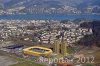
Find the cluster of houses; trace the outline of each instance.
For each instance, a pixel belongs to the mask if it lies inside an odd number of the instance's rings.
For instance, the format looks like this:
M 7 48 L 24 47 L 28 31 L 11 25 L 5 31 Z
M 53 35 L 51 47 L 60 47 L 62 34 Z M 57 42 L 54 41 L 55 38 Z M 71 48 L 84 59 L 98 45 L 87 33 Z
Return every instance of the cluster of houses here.
M 78 26 L 80 25 L 73 23 L 75 22 L 66 23 L 66 24 L 58 22 L 54 21 L 56 22 L 51 22 L 43 20 L 0 20 L 0 38 L 3 42 L 3 39 L 11 37 L 15 37 L 24 36 L 27 34 L 31 35 L 35 33 L 39 33 L 39 31 L 42 31 L 41 36 L 40 35 L 41 41 L 39 38 L 38 41 L 40 41 L 45 44 L 53 44 L 55 39 L 57 39 L 58 36 L 60 40 L 61 38 L 62 40 L 62 35 L 64 40 L 65 39 L 68 43 L 69 44 L 76 43 L 74 42 L 78 41 L 83 37 L 88 34 L 92 34 L 92 29 L 90 28 L 82 28 Z M 33 27 L 32 29 L 34 30 L 31 30 L 27 29 L 27 26 L 31 26 Z M 67 29 L 62 29 L 65 28 Z M 46 30 L 48 29 L 49 31 Z

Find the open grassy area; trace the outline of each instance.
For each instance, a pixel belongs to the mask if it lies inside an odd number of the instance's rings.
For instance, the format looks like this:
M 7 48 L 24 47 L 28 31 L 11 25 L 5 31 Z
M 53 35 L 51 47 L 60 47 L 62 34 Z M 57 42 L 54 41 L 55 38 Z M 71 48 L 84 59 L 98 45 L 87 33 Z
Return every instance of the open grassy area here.
M 96 63 L 100 63 L 100 51 L 97 51 L 93 53 L 93 54 L 95 58 L 94 62 Z
M 94 66 L 91 64 L 85 64 L 82 66 Z
M 93 64 L 97 64 L 100 63 L 100 49 L 94 48 L 93 48 L 89 50 L 85 49 L 84 49 L 80 52 L 83 54 L 87 57 L 88 56 L 93 56 L 94 58 L 93 62 L 95 63 Z
M 70 54 L 74 52 L 74 49 L 71 47 L 67 47 L 67 53 Z
M 39 64 L 29 61 L 22 61 L 17 64 L 11 65 L 12 66 L 44 66 L 40 64 Z
M 32 61 L 28 61 L 27 59 L 27 61 L 23 59 L 13 56 L 10 56 L 15 59 L 20 63 L 16 64 L 10 66 L 45 66 L 40 64 L 39 64 Z
M 18 60 L 18 63 L 13 65 L 10 66 L 44 66 L 44 65 L 36 63 L 32 61 L 21 59 L 23 58 L 18 58 L 18 57 L 6 54 L 0 53 L 0 56 L 7 56 L 11 58 L 16 60 L 17 62 Z

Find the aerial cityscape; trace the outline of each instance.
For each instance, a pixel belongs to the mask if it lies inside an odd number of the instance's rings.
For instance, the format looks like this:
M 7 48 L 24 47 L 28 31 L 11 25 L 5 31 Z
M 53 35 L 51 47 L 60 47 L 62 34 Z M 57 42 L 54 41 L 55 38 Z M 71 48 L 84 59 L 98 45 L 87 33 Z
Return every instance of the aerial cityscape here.
M 98 0 L 0 0 L 0 66 L 100 66 L 100 1 Z

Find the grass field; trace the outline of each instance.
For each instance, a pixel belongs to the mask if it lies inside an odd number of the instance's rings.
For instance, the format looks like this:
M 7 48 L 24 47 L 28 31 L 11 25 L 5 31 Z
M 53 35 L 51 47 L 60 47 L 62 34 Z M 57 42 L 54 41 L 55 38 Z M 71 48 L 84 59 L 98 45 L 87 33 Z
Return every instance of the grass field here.
M 46 65 L 39 64 L 32 61 L 25 60 L 21 58 L 15 57 L 17 56 L 13 56 L 6 54 L 1 54 L 0 52 L 0 56 L 7 56 L 11 58 L 16 60 L 17 62 L 18 60 L 18 63 L 10 66 L 44 66 Z
M 86 56 L 90 56 L 89 55 L 94 57 L 94 61 L 93 59 L 94 64 L 96 64 L 100 63 L 100 49 L 95 50 L 97 49 L 95 48 L 91 49 L 93 50 L 84 50 L 83 48 L 82 53 L 83 54 Z
M 17 64 L 11 65 L 12 66 L 44 66 L 40 64 L 39 64 L 29 61 L 21 61 Z
M 29 61 L 27 59 L 27 61 L 23 59 L 15 57 L 16 56 L 11 57 L 15 59 L 20 63 L 16 64 L 10 66 L 45 66 L 31 61 Z

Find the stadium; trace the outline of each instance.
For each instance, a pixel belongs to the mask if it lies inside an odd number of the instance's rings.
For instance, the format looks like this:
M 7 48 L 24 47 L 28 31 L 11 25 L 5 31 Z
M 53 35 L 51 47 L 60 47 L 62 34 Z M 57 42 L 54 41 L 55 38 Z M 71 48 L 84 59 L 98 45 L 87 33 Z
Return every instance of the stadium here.
M 52 50 L 47 48 L 35 46 L 33 47 L 31 47 L 23 49 L 24 54 L 35 56 L 47 56 L 51 54 L 52 52 Z

